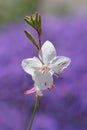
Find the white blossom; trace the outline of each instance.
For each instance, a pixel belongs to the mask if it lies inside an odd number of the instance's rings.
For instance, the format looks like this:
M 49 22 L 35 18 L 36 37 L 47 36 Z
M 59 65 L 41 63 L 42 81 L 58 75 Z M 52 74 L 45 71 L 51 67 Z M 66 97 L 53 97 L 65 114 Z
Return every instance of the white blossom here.
M 34 80 L 34 88 L 33 92 L 36 91 L 36 92 L 40 97 L 42 94 L 42 90 L 44 90 L 50 88 L 54 86 L 53 83 L 53 75 L 61 73 L 63 70 L 63 69 L 67 68 L 67 67 L 70 63 L 71 62 L 70 58 L 63 56 L 56 56 L 56 50 L 52 43 L 50 41 L 46 41 L 42 46 L 39 52 L 39 58 L 36 57 L 25 59 L 22 61 L 22 66 L 25 72 L 26 72 L 31 75 L 33 80 Z M 29 92 L 29 90 L 25 93 L 29 94 L 32 89 Z

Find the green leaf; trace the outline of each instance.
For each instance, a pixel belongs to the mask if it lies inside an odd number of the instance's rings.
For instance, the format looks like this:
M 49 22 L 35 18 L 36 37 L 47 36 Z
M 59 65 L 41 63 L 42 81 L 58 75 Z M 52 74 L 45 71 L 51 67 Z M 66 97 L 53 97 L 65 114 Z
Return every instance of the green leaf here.
M 35 39 L 33 37 L 29 32 L 25 31 L 26 35 L 32 42 L 37 48 L 38 50 L 41 46 L 42 35 L 41 22 L 41 15 L 40 17 L 39 13 L 36 13 L 30 16 L 26 16 L 25 18 L 25 21 L 37 31 L 38 36 L 39 40 L 38 38 L 39 42 L 39 46 L 38 43 L 37 45 Z
M 41 29 L 41 15 L 40 17 L 39 13 L 35 13 L 34 15 L 28 16 L 25 17 L 24 20 L 37 31 L 37 29 L 40 34 Z
M 39 50 L 39 48 L 37 44 L 35 39 L 34 38 L 31 33 L 26 30 L 25 31 L 24 30 L 25 34 L 30 41 L 35 45 L 38 50 Z
M 36 20 L 38 23 L 38 13 L 36 13 Z
M 41 16 L 39 14 L 39 25 L 41 29 Z
M 31 19 L 31 17 L 26 16 L 24 19 L 28 24 L 34 28 L 34 25 Z
M 41 34 L 41 17 L 37 12 L 36 15 L 36 24 L 37 26 L 36 31 L 37 29 L 40 36 Z

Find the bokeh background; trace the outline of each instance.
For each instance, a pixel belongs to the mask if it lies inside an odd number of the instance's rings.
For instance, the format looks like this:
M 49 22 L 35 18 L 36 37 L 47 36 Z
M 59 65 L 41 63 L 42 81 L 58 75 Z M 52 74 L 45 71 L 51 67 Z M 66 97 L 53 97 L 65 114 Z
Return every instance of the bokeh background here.
M 62 55 L 70 57 L 72 61 L 70 65 L 67 69 L 63 71 L 60 78 L 54 77 L 54 81 L 56 88 L 51 91 L 44 91 L 44 96 L 40 98 L 39 108 L 34 121 L 33 125 L 32 130 L 87 130 L 87 1 L 85 0 L 14 0 L 0 0 L 0 130 L 27 130 L 28 125 L 33 111 L 35 100 L 35 94 L 29 95 L 24 95 L 24 91 L 33 87 L 33 82 L 30 75 L 26 74 L 23 70 L 21 66 L 21 61 L 25 58 L 32 57 L 36 55 L 37 57 L 37 52 L 29 40 L 25 37 L 24 33 L 24 29 L 28 29 L 36 38 L 36 34 L 23 20 L 26 15 L 30 15 L 37 11 L 42 15 L 43 41 L 49 40 L 54 43 L 57 51 L 57 55 Z

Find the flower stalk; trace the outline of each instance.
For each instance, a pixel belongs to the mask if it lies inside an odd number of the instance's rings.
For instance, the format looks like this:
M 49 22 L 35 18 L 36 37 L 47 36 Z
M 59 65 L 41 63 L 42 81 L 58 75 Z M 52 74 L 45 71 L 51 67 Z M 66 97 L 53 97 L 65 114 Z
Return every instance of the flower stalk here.
M 40 96 L 36 95 L 36 102 L 34 108 L 34 109 L 31 120 L 30 119 L 30 123 L 28 129 L 29 130 L 31 130 L 32 125 L 34 120 L 34 118 L 36 114 L 37 108 L 38 110 L 39 101 L 39 97 Z
M 42 42 L 42 35 L 41 20 L 41 16 L 37 13 L 31 16 L 27 16 L 25 17 L 25 21 L 37 32 L 38 38 L 38 43 L 32 34 L 29 31 L 25 30 L 25 34 L 27 37 L 37 49 L 39 54 L 39 58 L 34 56 L 33 58 L 28 58 L 23 60 L 21 65 L 25 72 L 26 72 L 31 75 L 33 80 L 34 80 L 34 87 L 31 89 L 26 91 L 25 94 L 30 94 L 36 92 L 36 102 L 34 108 L 34 109 L 30 122 L 29 126 L 27 130 L 31 130 L 33 122 L 35 117 L 39 102 L 39 97 L 43 95 L 42 92 L 43 90 L 48 89 L 50 89 L 49 90 L 54 88 L 53 77 L 53 75 L 59 74 L 66 68 L 67 68 L 71 61 L 72 60 L 68 57 L 62 56 L 57 56 L 56 53 L 56 49 L 52 43 L 48 40 L 42 45 L 41 40 Z
M 25 30 L 24 32 L 27 37 L 37 49 L 38 51 L 38 53 L 41 48 L 42 33 L 41 22 L 41 17 L 38 13 L 34 13 L 36 14 L 30 16 L 26 16 L 24 19 L 32 28 L 36 30 L 38 37 L 38 42 L 36 42 L 36 40 L 29 31 Z M 28 129 L 29 130 L 31 130 L 33 122 L 35 117 L 39 102 L 39 96 L 40 95 L 36 94 L 36 102 L 34 108 L 34 109 L 30 122 Z

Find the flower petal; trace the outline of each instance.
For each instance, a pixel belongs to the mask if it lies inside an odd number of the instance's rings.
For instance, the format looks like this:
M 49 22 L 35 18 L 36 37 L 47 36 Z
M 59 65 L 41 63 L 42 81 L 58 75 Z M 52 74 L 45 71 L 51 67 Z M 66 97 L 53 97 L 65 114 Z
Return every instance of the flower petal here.
M 37 57 L 33 57 L 33 58 L 24 59 L 22 62 L 22 66 L 24 70 L 24 71 L 33 76 L 34 72 L 35 71 L 36 71 L 42 67 L 42 63 L 40 61 Z
M 41 90 L 47 89 L 49 86 L 53 85 L 53 79 L 50 73 L 51 72 L 46 71 L 42 73 L 37 71 L 35 74 L 34 80 L 35 80 L 36 89 L 38 92 L 38 89 Z
M 41 48 L 40 53 L 39 51 L 39 56 L 42 61 L 46 64 L 47 64 L 56 56 L 56 52 L 55 48 L 51 42 L 50 41 L 46 41 Z
M 71 61 L 71 59 L 67 57 L 63 56 L 59 56 L 55 58 L 54 58 L 49 65 L 49 70 L 50 68 L 51 73 L 61 73 L 63 69 L 67 68 Z
M 42 92 L 41 91 L 38 87 L 37 85 L 36 87 L 34 87 L 30 89 L 25 91 L 24 94 L 28 95 L 29 94 L 35 93 L 35 91 L 37 95 L 42 96 L 43 96 Z M 37 87 L 37 91 L 36 89 Z
M 23 93 L 25 94 L 31 94 L 35 92 L 35 87 L 31 88 L 33 89 L 27 90 Z

